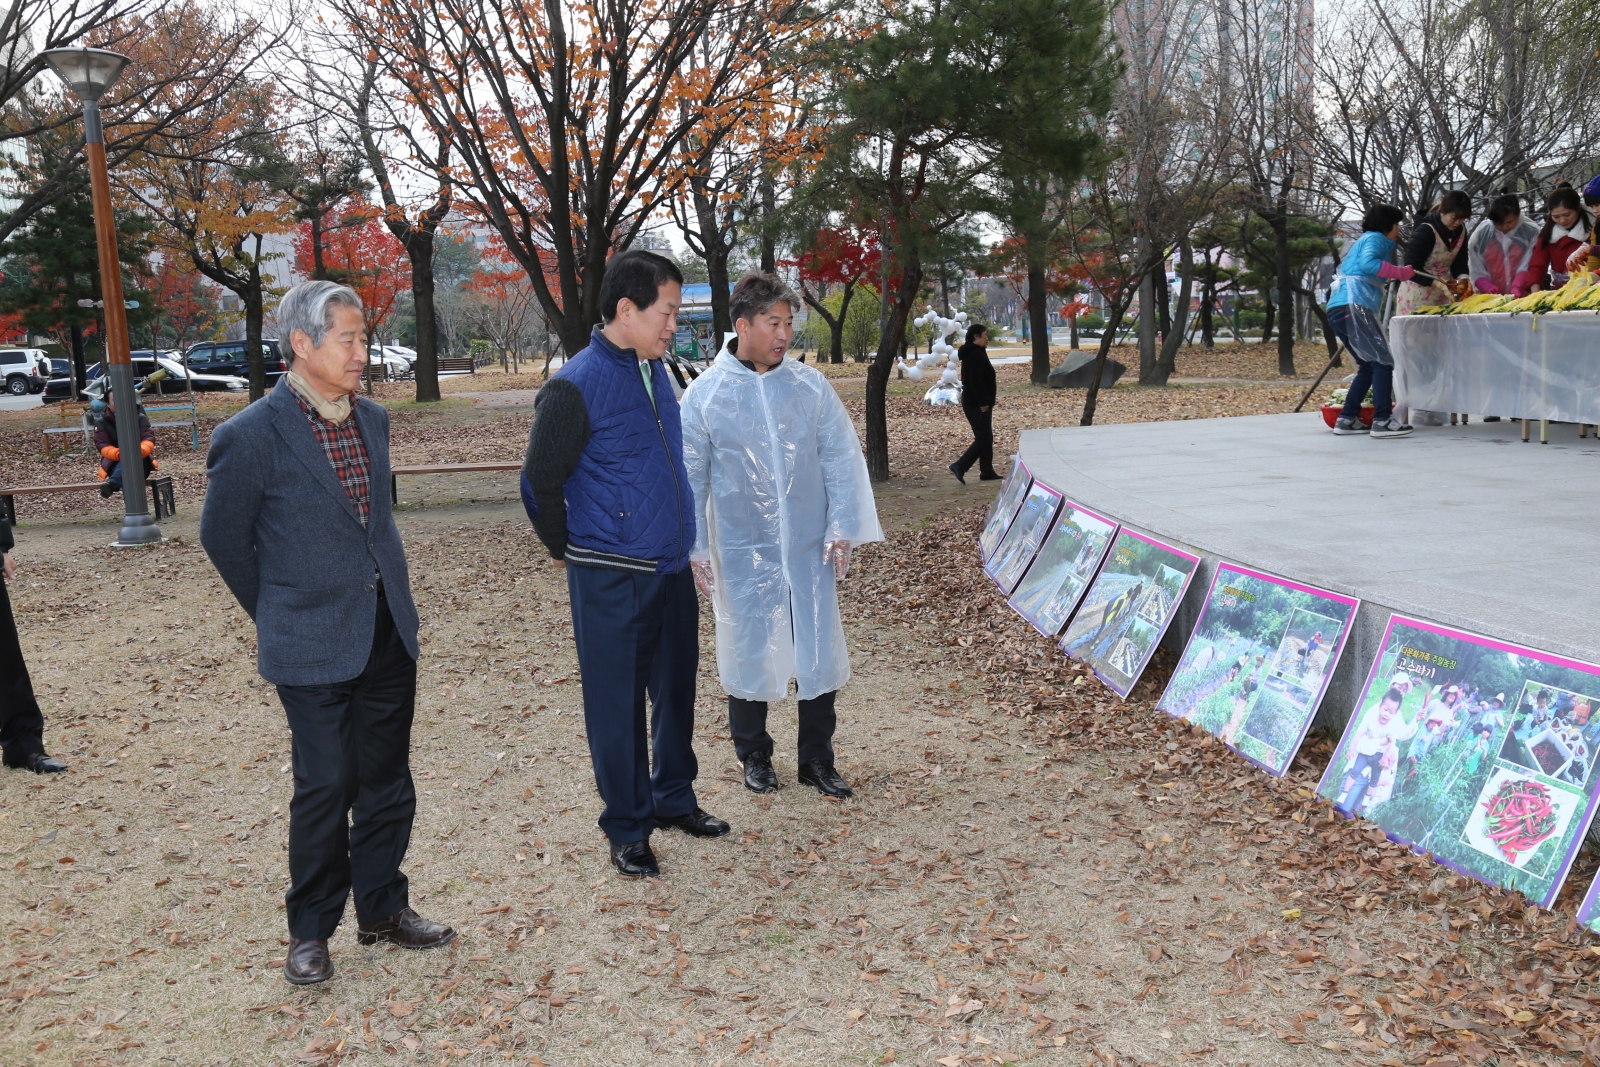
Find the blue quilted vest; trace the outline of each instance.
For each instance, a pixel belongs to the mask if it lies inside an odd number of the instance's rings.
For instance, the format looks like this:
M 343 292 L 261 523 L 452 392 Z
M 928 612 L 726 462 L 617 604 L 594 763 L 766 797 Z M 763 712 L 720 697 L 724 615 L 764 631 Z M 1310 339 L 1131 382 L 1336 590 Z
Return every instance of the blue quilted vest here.
M 650 361 L 655 404 L 645 389 L 635 353 L 618 350 L 596 329 L 588 346 L 566 362 L 557 375 L 577 386 L 585 400 L 592 433 L 577 467 L 565 485 L 569 542 L 577 547 L 655 562 L 657 574 L 675 574 L 685 568 L 695 539 L 694 500 L 683 459 L 680 409 L 667 372 L 659 360 Z

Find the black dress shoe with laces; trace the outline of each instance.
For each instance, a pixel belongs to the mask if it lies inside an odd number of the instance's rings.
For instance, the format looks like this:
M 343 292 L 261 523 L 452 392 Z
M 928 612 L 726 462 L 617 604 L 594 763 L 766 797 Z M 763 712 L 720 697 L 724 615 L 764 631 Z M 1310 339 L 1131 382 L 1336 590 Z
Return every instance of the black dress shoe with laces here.
M 41 753 L 37 753 L 30 756 L 24 766 L 29 770 L 37 774 L 50 774 L 66 772 L 68 768 L 66 764 L 51 756 Z
M 813 786 L 826 796 L 839 798 L 853 797 L 853 791 L 838 773 L 833 763 L 817 759 L 802 762 L 797 778 L 800 783 Z
M 728 823 L 710 815 L 698 806 L 691 813 L 674 817 L 656 817 L 655 821 L 657 828 L 673 828 L 695 837 L 706 838 L 720 837 L 729 833 L 731 828 Z
M 632 879 L 660 877 L 660 869 L 647 839 L 620 844 L 610 843 L 610 857 L 621 878 Z
M 292 940 L 284 964 L 285 977 L 291 984 L 302 985 L 313 984 L 328 980 L 335 972 L 330 958 L 327 940 Z
M 427 949 L 446 945 L 456 937 L 456 931 L 448 925 L 427 920 L 408 906 L 392 916 L 376 923 L 358 925 L 358 944 L 369 945 L 384 941 L 409 949 Z
M 769 793 L 780 789 L 778 778 L 772 765 L 770 753 L 756 752 L 744 760 L 744 782 L 747 788 L 756 793 Z

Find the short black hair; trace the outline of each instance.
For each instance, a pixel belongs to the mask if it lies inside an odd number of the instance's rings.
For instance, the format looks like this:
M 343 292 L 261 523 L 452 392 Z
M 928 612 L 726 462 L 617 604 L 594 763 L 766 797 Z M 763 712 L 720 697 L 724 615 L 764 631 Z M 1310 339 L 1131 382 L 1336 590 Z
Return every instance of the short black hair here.
M 1361 225 L 1364 232 L 1374 232 L 1385 234 L 1404 219 L 1404 214 L 1401 209 L 1392 205 L 1380 203 L 1369 207 L 1364 214 Z
M 1508 193 L 1498 196 L 1492 201 L 1487 213 L 1487 217 L 1491 223 L 1502 223 L 1512 216 L 1521 214 L 1522 210 L 1520 199 L 1517 195 Z
M 1462 190 L 1448 190 L 1441 195 L 1438 208 L 1439 213 L 1450 213 L 1470 216 L 1472 212 L 1472 201 L 1470 196 Z
M 730 317 L 736 322 L 741 319 L 752 323 L 760 316 L 779 303 L 786 303 L 792 312 L 798 310 L 799 301 L 792 289 L 774 274 L 752 271 L 743 275 L 733 287 L 730 298 Z
M 986 335 L 988 331 L 986 324 L 979 322 L 975 322 L 968 326 L 966 333 L 966 343 L 972 343 L 979 336 Z
M 618 302 L 627 297 L 640 311 L 649 307 L 657 300 L 661 286 L 669 282 L 683 283 L 683 275 L 678 266 L 669 259 L 653 252 L 635 249 L 616 255 L 607 263 L 600 290 L 600 309 L 603 321 L 609 323 L 616 317 Z

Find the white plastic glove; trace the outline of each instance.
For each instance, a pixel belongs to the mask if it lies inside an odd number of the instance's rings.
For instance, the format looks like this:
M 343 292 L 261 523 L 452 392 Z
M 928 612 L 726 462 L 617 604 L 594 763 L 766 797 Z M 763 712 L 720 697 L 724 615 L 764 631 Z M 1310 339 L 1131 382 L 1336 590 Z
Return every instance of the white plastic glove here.
M 846 540 L 826 542 L 824 553 L 824 563 L 832 562 L 834 569 L 836 580 L 842 580 L 847 574 L 851 558 L 851 543 Z
M 704 561 L 691 561 L 691 568 L 695 583 L 700 592 L 709 599 L 713 596 L 714 586 L 714 579 L 712 565 L 708 559 Z

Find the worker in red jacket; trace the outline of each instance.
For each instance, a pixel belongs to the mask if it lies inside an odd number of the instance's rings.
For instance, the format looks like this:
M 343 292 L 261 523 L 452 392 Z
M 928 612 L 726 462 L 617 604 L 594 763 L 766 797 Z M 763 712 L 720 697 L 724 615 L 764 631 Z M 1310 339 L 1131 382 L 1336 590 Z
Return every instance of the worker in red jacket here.
M 1551 193 L 1546 205 L 1545 222 L 1535 243 L 1526 269 L 1514 282 L 1515 294 L 1520 296 L 1539 290 L 1561 288 L 1569 279 L 1568 261 L 1584 246 L 1591 232 L 1592 219 L 1584 208 L 1578 193 L 1568 183 L 1562 183 Z
M 99 477 L 103 480 L 99 492 L 103 498 L 109 498 L 123 488 L 121 457 L 116 419 L 114 396 L 108 394 L 106 411 L 97 422 L 93 440 L 100 457 Z M 158 467 L 153 458 L 154 436 L 150 422 L 142 407 L 138 411 L 143 469 L 141 484 Z

